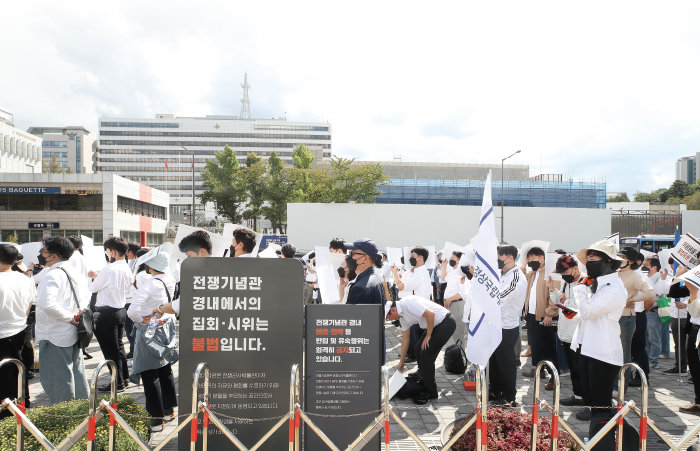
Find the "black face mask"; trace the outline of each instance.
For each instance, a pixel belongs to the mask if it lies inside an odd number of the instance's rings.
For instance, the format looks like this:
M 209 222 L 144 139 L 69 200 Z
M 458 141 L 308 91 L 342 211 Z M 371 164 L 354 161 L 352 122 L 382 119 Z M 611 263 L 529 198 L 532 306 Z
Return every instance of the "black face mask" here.
M 466 265 L 468 266 L 461 266 L 460 268 L 463 273 L 468 280 L 471 280 L 473 277 L 472 273 L 469 270 L 470 266 Z
M 601 260 L 602 261 L 587 261 L 586 266 L 587 272 L 589 277 L 594 279 L 601 276 L 613 273 L 614 272 L 609 262 Z
M 414 257 L 410 257 L 409 260 L 409 264 L 413 267 L 415 267 L 417 263 L 417 259 Z
M 531 268 L 533 271 L 537 271 L 540 267 L 540 262 L 538 261 L 530 261 L 532 262 L 528 262 L 527 266 Z
M 351 256 L 347 256 L 346 259 L 346 264 L 348 268 L 349 272 L 355 272 L 357 268 L 358 264 L 357 263 Z
M 345 268 L 341 267 L 340 266 L 337 270 L 338 275 L 342 278 L 346 277 L 345 276 Z
M 499 259 L 498 258 L 497 263 L 499 269 L 503 269 L 505 265 L 505 262 L 503 260 Z
M 568 284 L 569 284 L 573 283 L 575 279 L 573 275 L 561 275 L 562 279 Z
M 646 266 L 642 266 L 641 269 L 644 272 L 649 272 L 650 270 L 650 268 Z
M 452 259 L 449 262 L 450 266 L 454 268 L 456 268 L 458 262 L 456 260 Z

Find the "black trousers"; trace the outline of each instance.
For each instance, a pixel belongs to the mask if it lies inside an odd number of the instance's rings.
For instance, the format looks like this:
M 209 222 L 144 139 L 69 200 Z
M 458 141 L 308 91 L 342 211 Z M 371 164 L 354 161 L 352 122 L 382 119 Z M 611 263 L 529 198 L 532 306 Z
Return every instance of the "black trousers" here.
M 177 403 L 176 391 L 174 378 L 170 364 L 160 368 L 149 370 L 140 373 L 146 400 L 146 409 L 152 418 L 160 418 L 172 412 Z
M 641 367 L 647 377 L 647 381 L 649 378 L 649 365 L 648 356 L 646 350 L 647 328 L 647 319 L 645 313 L 642 312 L 635 315 L 636 325 L 631 344 L 631 351 L 632 361 Z
M 125 333 L 128 341 L 130 345 L 129 349 L 131 354 L 133 354 L 135 337 L 132 336 L 132 333 L 134 324 L 132 320 L 127 315 L 125 320 L 124 327 Z M 127 303 L 125 306 L 126 311 L 130 307 L 131 303 Z
M 553 363 L 558 371 L 559 367 L 556 349 L 556 340 L 557 328 L 553 326 L 547 327 L 540 324 L 535 318 L 534 314 L 527 314 L 528 332 L 528 338 L 532 354 L 532 364 L 535 368 L 539 362 L 544 360 L 548 360 Z
M 592 406 L 591 410 L 594 418 L 596 414 L 604 414 L 610 418 L 615 415 L 615 410 L 611 405 L 613 386 L 615 380 L 619 373 L 621 366 L 613 365 L 581 354 L 579 349 L 577 353 L 582 373 L 582 380 L 585 390 L 587 391 L 588 399 L 584 399 L 585 404 Z
M 584 399 L 589 399 L 590 397 L 587 393 L 582 380 L 582 371 L 579 356 L 575 351 L 571 349 L 571 343 L 569 343 L 562 341 L 562 343 L 565 353 L 566 362 L 569 367 L 573 390 L 574 395 L 578 396 Z
M 693 380 L 695 396 L 695 404 L 700 404 L 700 359 L 698 356 L 698 351 L 695 347 L 695 342 L 697 337 L 699 326 L 691 323 L 689 319 L 686 322 L 687 341 L 686 346 L 688 365 Z
M 675 363 L 674 367 L 679 367 L 679 359 L 680 361 L 680 368 L 685 372 L 687 368 L 686 332 L 685 334 L 686 322 L 686 318 L 680 318 L 680 327 L 678 318 L 672 318 L 671 323 L 671 327 L 675 350 Z
M 438 325 L 434 326 L 431 337 L 427 349 L 421 349 L 421 346 L 427 332 L 425 329 L 420 329 L 421 334 L 415 345 L 414 351 L 417 359 L 419 373 L 422 378 L 429 396 L 437 397 L 437 386 L 435 380 L 435 361 L 440 351 L 450 338 L 454 332 L 456 325 L 455 320 L 448 314 Z
M 515 401 L 516 391 L 516 379 L 517 367 L 513 352 L 516 340 L 519 338 L 519 327 L 509 329 L 502 329 L 502 338 L 501 342 L 492 355 L 489 360 L 489 388 L 492 399 L 502 399 L 508 402 Z
M 123 340 L 126 315 L 126 311 L 124 308 L 118 309 L 104 306 L 106 307 L 96 307 L 96 318 L 94 326 L 94 334 L 97 339 L 105 359 L 111 360 L 115 363 L 117 372 L 117 384 L 123 386 L 128 379 L 128 369 L 126 356 L 124 350 Z
M 0 370 L 0 400 L 7 398 L 13 399 L 17 398 L 18 372 L 15 365 L 12 364 L 3 366 Z M 8 358 L 16 359 L 21 361 L 21 354 L 25 339 L 26 333 L 26 329 L 12 336 L 0 339 L 0 360 Z M 12 415 L 6 408 L 0 414 L 0 418 L 8 417 Z M 25 377 L 25 388 L 24 386 L 25 395 L 28 400 L 28 383 Z

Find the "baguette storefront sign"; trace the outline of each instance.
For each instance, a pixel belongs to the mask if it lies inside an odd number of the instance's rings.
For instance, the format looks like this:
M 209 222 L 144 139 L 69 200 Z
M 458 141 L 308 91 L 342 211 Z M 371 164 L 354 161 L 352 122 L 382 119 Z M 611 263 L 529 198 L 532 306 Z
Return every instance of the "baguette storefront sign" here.
M 700 265 L 700 241 L 691 234 L 689 233 L 683 235 L 678 243 L 671 253 L 671 257 L 679 263 L 689 268 L 693 268 Z

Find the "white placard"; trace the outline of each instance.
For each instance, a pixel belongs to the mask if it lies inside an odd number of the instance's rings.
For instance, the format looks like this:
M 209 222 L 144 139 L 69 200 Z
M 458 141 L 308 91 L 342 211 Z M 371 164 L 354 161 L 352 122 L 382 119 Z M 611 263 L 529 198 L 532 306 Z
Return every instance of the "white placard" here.
M 316 267 L 317 283 L 319 284 L 319 288 L 323 304 L 336 304 L 340 303 L 339 291 L 336 279 L 337 273 L 336 269 L 330 264 Z
M 84 249 L 86 247 L 90 247 L 94 246 L 94 242 L 92 238 L 82 235 L 81 234 L 81 238 L 83 245 Z
M 23 261 L 26 266 L 28 266 L 31 264 L 35 264 L 35 265 L 39 263 L 38 256 L 44 243 L 40 242 L 33 242 L 31 243 L 26 243 L 21 245 L 21 250 L 20 251 L 24 257 Z
M 673 282 L 682 281 L 688 282 L 699 288 L 700 288 L 700 266 L 696 266 L 686 272 L 680 276 L 673 279 Z
M 671 257 L 681 264 L 689 268 L 694 268 L 700 264 L 700 242 L 692 235 L 689 233 L 683 235 L 674 249 L 672 250 Z
M 435 246 L 422 246 L 429 252 L 428 258 L 425 262 L 425 267 L 430 269 L 434 269 L 436 264 L 436 255 Z M 411 250 L 418 246 L 412 246 L 410 247 L 404 247 L 403 250 L 404 261 L 405 259 L 404 265 L 407 269 L 411 269 L 412 267 L 409 262 L 411 255 Z
M 617 252 L 619 252 L 620 248 L 620 236 L 619 232 L 618 232 L 614 234 L 606 237 L 604 238 L 615 246 L 616 253 Z
M 327 257 L 330 252 L 328 246 L 315 246 L 314 250 L 315 254 L 316 266 L 323 266 L 327 264 Z
M 459 261 L 463 261 L 467 263 L 466 264 L 470 266 L 474 266 L 476 262 L 476 254 L 474 246 L 471 243 L 465 246 L 464 245 L 463 258 Z
M 671 257 L 672 249 L 664 249 L 658 254 L 662 269 L 667 271 L 667 273 L 673 275 L 673 264 L 669 264 L 669 260 Z
M 655 254 L 652 252 L 642 249 L 639 251 L 644 257 L 644 259 L 649 259 L 653 257 L 654 257 Z
M 241 228 L 252 231 L 256 237 L 256 241 L 254 249 L 251 253 L 252 257 L 256 257 L 260 246 L 263 235 L 257 232 L 253 231 L 249 228 L 245 226 L 229 223 L 225 223 L 223 230 L 223 235 L 227 240 L 230 247 L 233 243 L 233 233 L 236 229 Z
M 543 241 L 539 240 L 531 240 L 522 244 L 520 250 L 519 249 L 520 257 L 518 260 L 517 266 L 522 267 L 527 260 L 527 253 L 533 248 L 537 247 L 543 250 L 545 254 L 549 251 L 550 242 Z
M 107 264 L 105 253 L 103 246 L 91 246 L 89 247 L 83 246 L 83 253 L 88 270 L 98 272 L 106 266 Z
M 557 260 L 559 259 L 560 255 L 556 253 L 547 253 L 545 256 L 545 281 L 551 276 L 553 280 L 561 280 L 560 274 L 555 273 L 556 265 Z
M 269 243 L 266 249 L 262 251 L 258 254 L 258 257 L 263 258 L 279 258 L 279 257 L 276 251 L 277 251 L 281 250 L 281 246 L 279 244 L 275 243 Z
M 396 370 L 389 380 L 389 399 L 392 399 L 401 388 L 406 383 L 406 379 L 400 371 Z
M 168 254 L 168 256 L 172 255 L 174 247 L 172 243 L 167 242 L 157 247 L 152 249 L 148 252 L 137 259 L 135 265 L 137 267 L 146 262 L 154 257 L 158 254 L 163 252 Z
M 390 265 L 396 266 L 399 270 L 403 265 L 401 262 L 402 252 L 402 248 L 387 247 L 387 259 Z
M 444 259 L 449 259 L 448 257 L 454 252 L 464 252 L 464 247 L 452 242 L 446 241 L 444 246 L 440 252 L 442 253 Z
M 202 230 L 208 234 L 212 243 L 212 250 L 211 255 L 214 257 L 222 257 L 230 247 L 231 241 L 226 239 L 223 235 L 213 233 L 200 228 L 197 228 L 182 224 L 179 223 L 175 239 L 173 243 L 173 248 L 172 252 L 169 252 L 171 258 L 181 261 L 187 258 L 186 254 L 179 251 L 179 244 L 185 237 L 198 230 Z

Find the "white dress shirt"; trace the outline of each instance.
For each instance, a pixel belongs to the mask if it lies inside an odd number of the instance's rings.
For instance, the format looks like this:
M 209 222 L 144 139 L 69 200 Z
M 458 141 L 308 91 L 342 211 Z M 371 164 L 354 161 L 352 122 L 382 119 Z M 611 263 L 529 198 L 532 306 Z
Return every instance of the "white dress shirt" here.
M 535 271 L 535 276 L 532 284 L 530 290 L 528 310 L 528 313 L 535 315 L 536 314 L 537 300 L 537 288 L 538 280 L 540 276 L 540 271 Z
M 427 329 L 427 319 L 422 316 L 427 309 L 434 313 L 434 327 L 440 324 L 449 312 L 447 309 L 427 299 L 415 295 L 411 295 L 401 300 L 396 302 L 397 311 L 403 332 L 407 330 L 414 324 L 418 324 L 421 329 Z
M 42 279 L 37 291 L 35 332 L 37 343 L 46 340 L 59 347 L 69 347 L 74 345 L 78 339 L 77 328 L 70 322 L 78 311 L 77 305 L 66 274 L 59 268 L 63 267 L 68 273 L 73 283 L 80 308 L 83 309 L 89 306 L 91 296 L 84 278 L 77 274 L 68 266 L 66 260 L 53 265 Z
M 564 282 L 563 290 L 556 289 L 550 293 L 550 298 L 553 303 L 562 303 L 567 307 L 575 309 L 579 308 L 574 292 L 574 289 L 579 282 L 577 279 L 576 281 L 569 283 Z M 581 319 L 580 315 L 576 315 L 571 319 L 567 318 L 562 313 L 559 317 L 557 332 L 559 338 L 562 342 L 571 343 L 574 332 Z M 564 300 L 560 299 L 560 293 L 564 294 Z
M 125 260 L 118 260 L 108 265 L 100 271 L 95 279 L 90 281 L 88 285 L 91 292 L 97 294 L 95 307 L 109 307 L 117 309 L 125 308 L 126 300 L 126 296 L 130 288 L 133 281 L 133 273 Z
M 651 276 L 645 275 L 648 284 L 654 291 L 657 299 L 662 296 L 668 294 L 670 286 L 671 277 L 667 276 L 666 280 L 661 280 L 661 276 L 658 272 Z M 654 307 L 659 306 L 655 300 Z M 637 312 L 636 307 L 634 312 Z M 637 303 L 640 304 L 644 303 Z
M 430 300 L 432 292 L 432 285 L 428 271 L 425 265 L 423 265 L 414 269 L 411 277 L 403 281 L 404 287 L 404 291 L 412 291 L 414 295 Z
M 89 270 L 86 259 L 78 250 L 75 250 L 70 258 L 66 263 L 68 267 L 72 268 L 74 270 L 73 274 L 78 275 L 87 279 L 88 277 Z
M 501 325 L 502 329 L 512 329 L 520 326 L 520 318 L 525 301 L 527 290 L 527 280 L 519 267 L 515 266 L 510 269 L 501 275 L 500 282 Z M 531 294 L 530 299 L 536 299 L 536 295 Z
M 470 294 L 471 290 L 471 280 L 465 278 L 465 282 L 460 284 L 460 292 L 463 299 L 465 303 L 464 307 L 464 311 L 462 320 L 466 323 L 469 322 L 470 315 L 472 303 Z
M 27 326 L 27 319 L 29 307 L 33 301 L 33 294 L 35 290 L 32 280 L 22 273 L 14 271 L 0 272 L 0 339 L 11 337 L 23 331 Z
M 142 323 L 144 318 L 151 315 L 154 309 L 171 301 L 175 288 L 175 281 L 169 274 L 160 274 L 138 282 L 138 290 L 132 301 L 127 313 L 134 323 Z M 166 292 L 166 286 L 170 296 Z
M 598 282 L 597 292 L 593 294 L 589 287 L 582 284 L 576 285 L 574 292 L 579 309 L 580 321 L 572 337 L 571 349 L 578 349 L 580 344 L 582 354 L 595 359 L 618 366 L 623 365 L 623 351 L 620 336 L 619 320 L 627 301 L 627 291 L 617 272 L 596 278 Z

